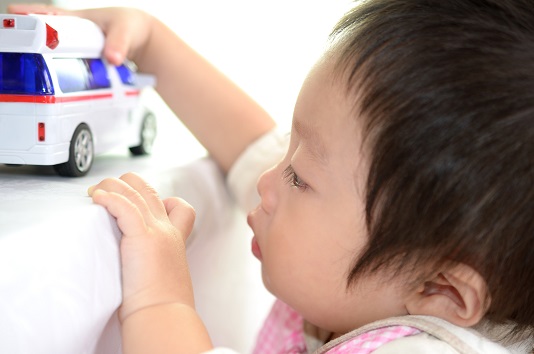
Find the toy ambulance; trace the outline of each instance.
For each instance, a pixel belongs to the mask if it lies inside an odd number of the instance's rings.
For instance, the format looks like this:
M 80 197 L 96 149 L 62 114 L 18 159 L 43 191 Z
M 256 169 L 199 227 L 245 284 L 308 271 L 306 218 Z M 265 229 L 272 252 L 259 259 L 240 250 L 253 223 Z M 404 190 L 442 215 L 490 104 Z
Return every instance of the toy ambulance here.
M 136 73 L 130 62 L 118 67 L 111 65 L 101 56 L 104 40 L 102 32 L 94 23 L 78 17 L 46 15 L 20 15 L 0 14 L 0 164 L 53 165 L 57 173 L 64 176 L 83 176 L 90 170 L 95 155 L 119 146 L 129 147 L 133 155 L 148 154 L 156 135 L 156 120 L 152 113 L 140 105 L 139 96 L 142 88 L 155 85 L 153 76 Z

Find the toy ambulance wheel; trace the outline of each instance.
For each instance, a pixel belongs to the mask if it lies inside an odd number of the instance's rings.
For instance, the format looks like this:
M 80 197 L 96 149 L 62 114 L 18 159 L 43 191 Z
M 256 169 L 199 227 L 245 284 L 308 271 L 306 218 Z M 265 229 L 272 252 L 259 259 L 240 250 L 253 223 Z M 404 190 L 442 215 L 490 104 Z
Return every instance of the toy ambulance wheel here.
M 143 155 L 150 154 L 157 134 L 157 125 L 156 118 L 154 114 L 148 111 L 144 116 L 141 128 L 140 135 L 140 145 L 128 148 L 133 155 Z
M 94 155 L 94 151 L 92 135 L 89 127 L 85 124 L 80 124 L 76 129 L 70 142 L 69 155 L 69 159 L 67 162 L 53 166 L 58 174 L 63 176 L 74 177 L 84 176 L 90 169 L 92 165 Z

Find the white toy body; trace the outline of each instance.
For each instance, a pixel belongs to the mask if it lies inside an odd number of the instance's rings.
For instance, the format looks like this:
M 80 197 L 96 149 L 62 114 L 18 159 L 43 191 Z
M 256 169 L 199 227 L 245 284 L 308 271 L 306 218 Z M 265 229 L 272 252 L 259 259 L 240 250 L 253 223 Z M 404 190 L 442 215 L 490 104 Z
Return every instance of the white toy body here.
M 94 23 L 77 17 L 38 15 L 13 15 L 1 14 L 0 19 L 0 163 L 9 164 L 51 165 L 59 166 L 58 173 L 70 176 L 80 176 L 86 174 L 91 167 L 93 156 L 119 146 L 137 148 L 138 154 L 147 153 L 155 134 L 155 120 L 152 115 L 147 123 L 148 114 L 139 104 L 139 94 L 144 87 L 154 85 L 153 77 L 132 72 L 125 64 L 118 68 L 106 62 L 101 56 L 104 40 L 103 34 Z M 79 136 L 80 129 L 84 132 Z

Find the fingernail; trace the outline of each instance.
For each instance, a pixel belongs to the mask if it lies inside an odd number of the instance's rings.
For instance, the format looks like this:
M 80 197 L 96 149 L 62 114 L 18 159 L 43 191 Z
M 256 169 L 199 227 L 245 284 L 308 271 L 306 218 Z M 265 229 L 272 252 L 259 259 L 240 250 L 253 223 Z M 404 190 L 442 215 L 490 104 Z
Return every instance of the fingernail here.
M 106 54 L 108 61 L 114 65 L 119 65 L 123 63 L 124 59 L 122 54 L 118 51 L 111 49 L 107 49 L 106 52 Z
M 90 186 L 87 190 L 87 194 L 90 196 L 92 196 L 93 192 L 95 188 L 95 186 L 94 185 Z

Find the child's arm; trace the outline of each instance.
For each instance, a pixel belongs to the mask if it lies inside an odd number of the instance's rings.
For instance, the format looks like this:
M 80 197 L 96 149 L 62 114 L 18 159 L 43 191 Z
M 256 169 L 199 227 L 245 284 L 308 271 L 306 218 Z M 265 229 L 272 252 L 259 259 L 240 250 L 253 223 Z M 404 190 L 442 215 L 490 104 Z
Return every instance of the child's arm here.
M 228 170 L 239 155 L 251 142 L 274 127 L 275 123 L 262 108 L 239 88 L 187 45 L 172 31 L 157 19 L 140 10 L 124 8 L 111 8 L 68 11 L 45 5 L 10 5 L 7 10 L 11 12 L 54 12 L 85 17 L 97 23 L 106 33 L 106 45 L 104 54 L 111 63 L 118 64 L 127 56 L 137 64 L 140 71 L 150 73 L 156 76 L 156 90 L 168 105 L 204 146 L 225 172 Z
M 155 191 L 137 175 L 129 173 L 118 179 L 107 179 L 89 189 L 89 194 L 95 203 L 102 205 L 115 217 L 123 235 L 120 246 L 121 250 L 123 301 L 118 314 L 122 324 L 123 347 L 124 353 L 199 353 L 212 348 L 211 341 L 203 324 L 195 310 L 192 286 L 185 253 L 185 239 L 189 234 L 193 226 L 195 214 L 192 208 L 185 202 L 177 198 L 172 198 L 161 201 Z

